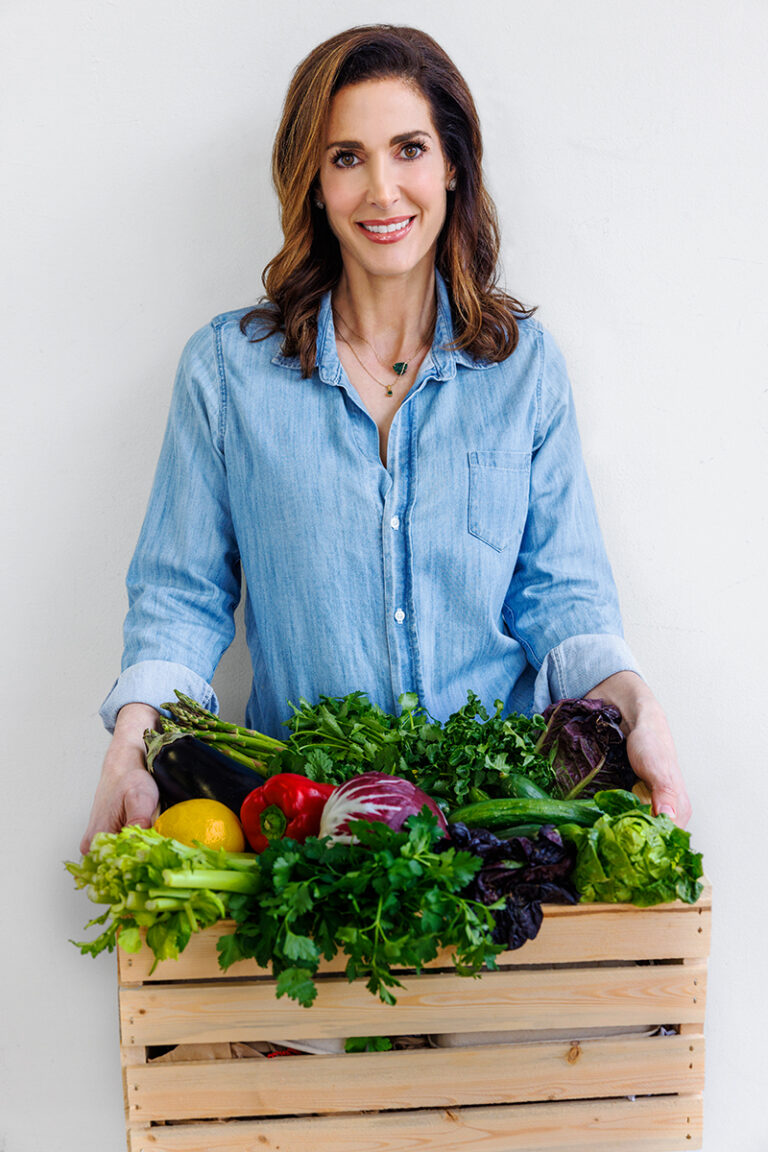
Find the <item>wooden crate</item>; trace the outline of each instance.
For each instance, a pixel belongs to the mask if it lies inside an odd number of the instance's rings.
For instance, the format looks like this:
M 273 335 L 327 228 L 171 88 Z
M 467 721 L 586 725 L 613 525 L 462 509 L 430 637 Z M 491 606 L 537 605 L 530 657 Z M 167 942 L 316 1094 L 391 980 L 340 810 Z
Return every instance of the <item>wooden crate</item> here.
M 121 1039 L 129 1152 L 446 1152 L 670 1152 L 701 1147 L 704 1070 L 704 1015 L 712 892 L 707 886 L 696 906 L 674 903 L 641 910 L 627 905 L 546 906 L 540 935 L 521 949 L 499 956 L 500 970 L 472 979 L 457 977 L 441 957 L 419 976 L 406 973 L 394 1007 L 383 1005 L 360 982 L 348 983 L 337 960 L 323 966 L 317 1000 L 310 1010 L 275 996 L 272 978 L 250 961 L 221 974 L 215 956 L 221 924 L 195 937 L 178 961 L 165 961 L 151 974 L 152 953 L 119 954 Z M 484 1044 L 366 1053 L 152 1063 L 152 1046 L 369 1035 L 443 1034 L 485 1032 Z M 494 1036 L 514 1030 L 533 1030 L 526 1042 L 494 1042 Z M 568 1039 L 542 1039 L 555 1028 Z M 596 1028 L 625 1034 L 591 1035 Z

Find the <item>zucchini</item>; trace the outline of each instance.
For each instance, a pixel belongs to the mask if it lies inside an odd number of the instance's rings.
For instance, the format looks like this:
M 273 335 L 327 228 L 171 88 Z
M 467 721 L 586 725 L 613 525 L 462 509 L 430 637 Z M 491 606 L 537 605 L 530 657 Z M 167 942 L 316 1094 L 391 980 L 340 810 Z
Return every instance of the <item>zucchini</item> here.
M 503 790 L 508 798 L 552 799 L 550 795 L 543 789 L 528 777 L 521 773 L 508 773 L 504 780 Z
M 449 823 L 462 822 L 469 827 L 494 829 L 510 827 L 516 824 L 528 824 L 533 823 L 558 825 L 572 823 L 584 827 L 590 827 L 603 813 L 596 805 L 589 801 L 528 798 L 512 798 L 491 800 L 468 805 L 456 810 L 449 815 Z

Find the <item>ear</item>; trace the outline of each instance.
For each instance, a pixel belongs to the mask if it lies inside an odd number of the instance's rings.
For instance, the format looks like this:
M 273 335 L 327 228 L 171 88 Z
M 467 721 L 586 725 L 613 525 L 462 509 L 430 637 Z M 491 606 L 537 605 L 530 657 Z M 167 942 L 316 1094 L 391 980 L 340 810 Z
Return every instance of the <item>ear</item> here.
M 454 191 L 456 187 L 456 168 L 452 165 L 446 165 L 446 189 L 449 191 Z

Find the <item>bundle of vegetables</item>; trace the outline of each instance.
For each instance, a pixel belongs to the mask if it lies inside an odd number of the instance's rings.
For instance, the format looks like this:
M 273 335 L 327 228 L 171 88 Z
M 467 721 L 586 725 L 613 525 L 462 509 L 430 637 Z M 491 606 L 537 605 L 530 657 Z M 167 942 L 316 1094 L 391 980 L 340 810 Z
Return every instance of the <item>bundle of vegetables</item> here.
M 466 704 L 441 724 L 430 717 L 413 692 L 399 696 L 400 715 L 387 714 L 358 692 L 341 698 L 321 697 L 319 705 L 309 705 L 303 698 L 286 724 L 293 731 L 284 749 L 276 752 L 267 762 L 267 772 L 289 769 L 307 774 L 338 772 L 377 770 L 405 776 L 450 810 L 470 801 L 521 795 L 521 782 L 527 781 L 542 794 L 562 799 L 591 794 L 604 788 L 631 788 L 636 779 L 627 758 L 618 709 L 599 700 L 563 699 L 540 715 L 530 717 L 517 713 L 504 714 L 504 702 L 497 700 L 491 715 L 474 692 L 468 691 Z
M 635 779 L 626 757 L 617 711 L 599 701 L 562 701 L 548 712 L 550 718 L 503 715 L 503 702 L 495 701 L 495 712 L 491 716 L 474 693 L 469 692 L 467 704 L 441 724 L 430 718 L 413 693 L 399 697 L 400 715 L 389 715 L 358 692 L 339 698 L 323 696 L 315 706 L 302 699 L 287 723 L 293 734 L 284 742 L 223 721 L 177 691 L 177 701 L 164 705 L 173 718 L 160 720 L 161 733 L 147 732 L 148 764 L 157 775 L 175 747 L 181 757 L 184 739 L 194 738 L 266 777 L 281 772 L 297 773 L 321 783 L 339 784 L 362 772 L 377 771 L 405 777 L 450 810 L 475 801 L 520 796 L 522 786 L 537 789 L 536 795 L 563 799 L 609 787 L 631 787 Z
M 229 903 L 233 893 L 250 894 L 258 889 L 259 877 L 253 855 L 186 846 L 151 829 L 127 826 L 118 833 L 99 833 L 94 838 L 89 851 L 78 863 L 67 861 L 65 866 L 75 879 L 76 887 L 86 889 L 90 901 L 108 906 L 102 914 L 88 922 L 86 927 L 107 925 L 100 935 L 90 942 L 74 942 L 82 953 L 94 956 L 105 950 L 112 951 L 116 942 L 126 952 L 137 952 L 141 947 L 141 929 L 146 929 L 146 939 L 157 960 L 177 957 L 186 946 L 192 934 L 229 916 Z
M 624 790 L 601 791 L 588 801 L 527 798 L 485 801 L 454 814 L 450 826 L 432 799 L 406 779 L 377 772 L 360 775 L 337 787 L 318 784 L 298 775 L 282 774 L 255 789 L 243 804 L 244 824 L 260 855 L 185 846 L 154 831 L 130 827 L 117 834 L 98 834 L 82 864 L 65 866 L 94 901 L 110 905 L 92 924 L 109 924 L 95 941 L 77 945 L 93 956 L 117 943 L 130 952 L 140 949 L 142 927 L 156 960 L 178 956 L 194 932 L 228 915 L 238 922 L 233 934 L 221 936 L 218 945 L 222 969 L 249 956 L 273 970 L 279 996 L 286 994 L 308 1007 L 316 996 L 314 978 L 321 958 L 346 953 L 348 978 L 365 977 L 370 992 L 393 1004 L 394 965 L 418 970 L 442 948 L 455 948 L 454 962 L 461 975 L 474 975 L 504 949 L 517 948 L 539 932 L 543 902 L 574 903 L 579 899 L 651 903 L 678 898 L 693 903 L 700 893 L 701 857 L 689 851 L 689 836 Z M 528 819 L 534 806 L 539 822 L 524 836 L 520 825 L 498 834 L 486 826 L 508 822 L 512 806 L 522 806 Z M 482 810 L 483 820 L 473 824 L 472 810 Z
M 702 858 L 689 850 L 689 836 L 626 791 L 633 783 L 617 710 L 596 700 L 562 700 L 540 717 L 504 716 L 500 700 L 490 716 L 475 694 L 442 725 L 431 719 L 412 694 L 400 697 L 401 714 L 390 716 L 359 692 L 294 708 L 285 742 L 222 721 L 179 692 L 159 732 L 145 733 L 148 765 L 157 779 L 163 808 L 197 796 L 222 803 L 239 816 L 255 855 L 212 850 L 189 836 L 192 847 L 136 827 L 97 836 L 81 864 L 66 863 L 77 884 L 107 910 L 89 923 L 105 927 L 95 940 L 77 945 L 92 956 L 115 945 L 138 951 L 143 930 L 157 960 L 178 956 L 194 932 L 228 916 L 237 919 L 235 932 L 218 940 L 222 968 L 247 956 L 273 968 L 278 992 L 309 1006 L 316 995 L 314 979 L 321 957 L 346 952 L 348 978 L 365 977 L 371 993 L 393 1003 L 394 965 L 418 970 L 442 948 L 454 948 L 458 972 L 473 976 L 502 949 L 516 948 L 536 935 L 542 919 L 541 902 L 697 900 Z
M 455 839 L 466 825 L 471 831 L 475 852 L 482 836 L 492 837 L 490 842 L 507 843 L 507 855 L 515 858 L 529 837 L 546 838 L 575 846 L 567 869 L 572 886 L 583 902 L 624 902 L 644 906 L 678 899 L 693 904 L 701 894 L 702 854 L 690 852 L 690 833 L 677 827 L 666 815 L 653 816 L 650 806 L 625 789 L 611 789 L 598 792 L 590 800 L 518 799 L 488 801 L 460 809 L 451 814 L 451 834 Z

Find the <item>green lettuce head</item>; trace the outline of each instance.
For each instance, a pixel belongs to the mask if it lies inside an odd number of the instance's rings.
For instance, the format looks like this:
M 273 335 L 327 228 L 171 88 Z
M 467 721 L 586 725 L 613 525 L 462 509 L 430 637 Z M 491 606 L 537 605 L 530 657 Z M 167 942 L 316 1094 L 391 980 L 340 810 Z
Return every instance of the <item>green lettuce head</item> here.
M 644 906 L 677 900 L 694 903 L 703 889 L 699 879 L 702 874 L 701 854 L 690 852 L 690 834 L 677 827 L 666 815 L 653 816 L 649 805 L 642 804 L 632 793 L 621 790 L 599 792 L 593 800 L 604 813 L 590 829 L 570 825 L 560 829 L 562 835 L 577 844 L 577 858 L 572 879 L 584 902 L 624 902 Z

